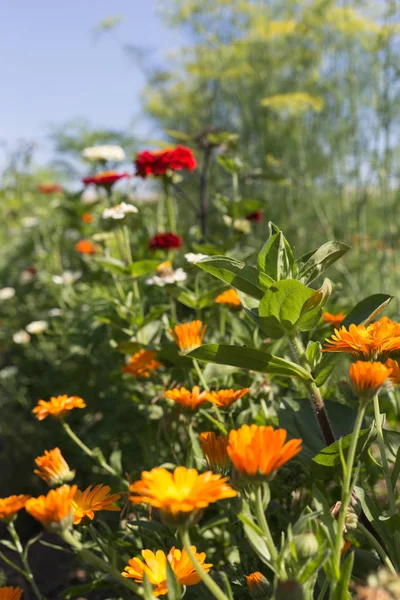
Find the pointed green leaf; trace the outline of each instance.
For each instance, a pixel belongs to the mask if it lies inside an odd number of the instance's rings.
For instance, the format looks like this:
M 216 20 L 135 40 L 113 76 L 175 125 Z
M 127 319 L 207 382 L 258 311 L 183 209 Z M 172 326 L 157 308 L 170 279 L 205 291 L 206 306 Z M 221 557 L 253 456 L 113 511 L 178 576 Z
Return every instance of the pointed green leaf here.
M 178 581 L 174 571 L 171 566 L 170 562 L 167 560 L 166 564 L 167 570 L 167 582 L 168 596 L 168 600 L 181 600 L 182 596 L 182 588 Z
M 260 252 L 257 259 L 257 267 L 260 272 L 265 273 L 274 280 L 278 281 L 291 275 L 295 268 L 295 263 L 292 251 L 290 246 L 280 229 L 271 222 L 269 223 L 270 235 Z
M 317 367 L 314 373 L 315 382 L 319 388 L 321 387 L 329 377 L 336 366 L 345 356 L 341 353 L 337 353 L 331 352 L 329 353 L 325 353 L 321 361 Z
M 158 265 L 159 265 L 160 261 L 147 259 L 145 260 L 137 261 L 130 264 L 128 268 L 129 268 L 130 273 L 134 278 L 138 277 L 142 275 L 153 273 L 155 272 Z
M 312 468 L 317 476 L 322 478 L 326 476 L 332 477 L 332 469 L 341 469 L 340 447 L 346 457 L 350 445 L 353 434 L 350 434 L 324 448 L 313 458 L 312 463 L 313 463 Z M 357 442 L 357 457 L 364 451 L 367 444 L 371 443 L 374 436 L 371 429 L 364 429 L 360 431 Z
M 121 260 L 114 258 L 110 257 L 108 258 L 94 258 L 93 261 L 100 265 L 107 271 L 115 274 L 122 275 L 128 275 L 128 270 L 125 264 Z
M 331 241 L 324 244 L 316 250 L 305 255 L 296 261 L 300 270 L 297 275 L 298 280 L 305 284 L 309 284 L 321 274 L 330 266 L 350 250 L 350 246 L 341 242 L 335 241 Z
M 358 325 L 360 324 L 367 325 L 379 314 L 385 309 L 393 298 L 394 297 L 386 294 L 374 294 L 364 299 L 355 306 L 345 318 L 341 325 L 347 328 L 352 324 Z

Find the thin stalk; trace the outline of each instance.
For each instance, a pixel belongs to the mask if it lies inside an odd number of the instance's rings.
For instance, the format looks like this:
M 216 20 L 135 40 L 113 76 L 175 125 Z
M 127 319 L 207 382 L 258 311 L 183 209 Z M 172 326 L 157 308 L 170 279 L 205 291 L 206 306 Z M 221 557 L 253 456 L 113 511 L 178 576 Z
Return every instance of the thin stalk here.
M 199 215 L 200 219 L 201 241 L 204 242 L 206 237 L 207 231 L 208 202 L 207 192 L 208 182 L 208 176 L 212 151 L 210 147 L 204 149 L 202 169 L 200 175 L 200 211 Z
M 278 553 L 275 546 L 265 514 L 263 505 L 262 492 L 262 486 L 258 485 L 256 492 L 256 497 L 254 506 L 257 520 L 259 526 L 263 532 L 269 550 L 271 555 L 272 560 L 273 560 L 275 564 L 278 558 Z
M 387 489 L 390 512 L 391 515 L 395 515 L 397 511 L 396 501 L 392 484 L 389 465 L 387 459 L 382 427 L 378 395 L 375 395 L 373 399 L 375 424 L 377 433 L 377 437 L 383 469 Z
M 208 589 L 217 600 L 230 600 L 226 595 L 214 581 L 209 574 L 205 572 L 205 571 L 193 552 L 191 548 L 191 543 L 189 533 L 187 527 L 182 527 L 179 531 L 182 543 L 195 569 L 203 583 L 205 584 Z
M 193 363 L 195 367 L 195 369 L 198 375 L 200 381 L 203 387 L 207 392 L 209 391 L 209 387 L 206 381 L 205 380 L 203 373 L 196 359 L 193 359 Z
M 167 218 L 169 231 L 176 234 L 177 228 L 175 214 L 173 202 L 173 199 L 170 192 L 170 187 L 168 179 L 165 176 L 163 180 L 167 214 Z
M 41 593 L 36 583 L 27 558 L 26 556 L 18 534 L 15 528 L 13 521 L 10 521 L 7 526 L 8 531 L 14 543 L 19 556 L 22 563 L 24 567 L 25 572 L 25 576 L 31 586 L 33 591 L 35 595 L 38 600 L 42 600 L 44 598 Z
M 330 583 L 328 579 L 325 579 L 317 600 L 324 600 L 324 599 Z
M 374 548 L 381 558 L 386 567 L 394 574 L 396 574 L 396 570 L 394 566 L 389 557 L 384 549 L 378 541 L 368 530 L 364 525 L 359 522 L 357 527 L 368 539 L 370 543 Z
M 20 573 L 22 576 L 28 580 L 29 576 L 29 574 L 18 565 L 15 563 L 0 551 L 0 557 L 5 563 L 16 571 Z

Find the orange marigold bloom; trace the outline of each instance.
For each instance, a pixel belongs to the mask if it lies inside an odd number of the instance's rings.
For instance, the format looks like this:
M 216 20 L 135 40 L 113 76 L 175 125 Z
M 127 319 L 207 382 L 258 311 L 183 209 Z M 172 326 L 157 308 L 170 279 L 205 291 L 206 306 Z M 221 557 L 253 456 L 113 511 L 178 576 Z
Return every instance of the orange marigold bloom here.
M 25 505 L 30 496 L 26 495 L 13 495 L 5 498 L 0 498 L 0 520 L 5 520 L 9 521 L 13 519 L 18 511 L 25 507 Z
M 336 313 L 338 314 L 333 314 L 328 312 L 324 312 L 322 315 L 322 320 L 326 323 L 333 326 L 335 328 L 339 327 L 344 319 L 346 315 L 342 312 Z
M 205 432 L 200 434 L 200 444 L 208 466 L 210 469 L 219 473 L 226 474 L 230 466 L 230 460 L 227 451 L 228 438 L 220 435 L 218 436 L 213 432 Z
M 130 498 L 133 504 L 145 503 L 159 509 L 165 522 L 172 525 L 180 525 L 190 520 L 194 520 L 200 511 L 212 503 L 222 499 L 235 497 L 238 493 L 226 483 L 227 479 L 208 471 L 200 475 L 196 469 L 190 469 L 180 466 L 172 473 L 161 467 L 142 472 L 140 480 L 130 485 L 129 489 L 133 494 Z
M 241 307 L 241 302 L 238 294 L 235 289 L 230 289 L 222 293 L 215 298 L 215 302 L 219 304 L 223 304 L 228 306 L 228 307 L 233 309 L 237 309 Z
M 120 511 L 121 508 L 112 504 L 120 498 L 120 494 L 109 494 L 111 487 L 98 484 L 92 490 L 92 486 L 90 486 L 84 491 L 77 489 L 72 501 L 72 507 L 74 515 L 73 522 L 75 524 L 79 524 L 86 515 L 90 520 L 94 520 L 94 512 L 102 510 L 113 511 Z
M 77 489 L 76 485 L 71 486 L 64 485 L 55 489 L 49 491 L 47 495 L 42 495 L 37 498 L 32 498 L 27 501 L 25 507 L 26 511 L 43 524 L 47 528 L 51 530 L 59 531 L 71 526 L 73 518 L 72 501 Z
M 344 327 L 335 330 L 334 334 L 331 338 L 326 340 L 327 345 L 322 352 L 344 352 L 349 353 L 357 358 L 365 360 L 378 360 L 386 356 L 391 352 L 400 350 L 400 323 L 394 322 L 386 317 L 382 317 L 381 319 L 367 326 L 351 324 L 348 330 Z
M 255 600 L 260 600 L 270 596 L 271 591 L 271 587 L 267 579 L 262 573 L 257 571 L 252 573 L 246 577 L 247 586 L 250 592 L 251 597 Z
M 5 586 L 7 587 L 1 587 L 0 590 L 0 600 L 20 600 L 22 596 L 23 590 L 19 587 Z
M 354 392 L 361 398 L 372 398 L 379 390 L 388 377 L 391 375 L 392 369 L 379 362 L 357 361 L 350 366 L 349 375 Z
M 206 398 L 208 401 L 221 408 L 227 408 L 237 401 L 249 392 L 250 388 L 244 388 L 239 390 L 227 389 L 216 391 L 206 392 Z
M 60 485 L 74 479 L 75 472 L 71 471 L 60 450 L 57 446 L 55 449 L 49 451 L 45 450 L 44 455 L 36 458 L 35 462 L 39 469 L 34 469 L 34 473 L 44 480 L 51 486 Z
M 82 239 L 75 246 L 75 250 L 83 254 L 93 255 L 97 253 L 97 248 L 91 241 Z
M 283 429 L 278 429 L 274 430 L 271 426 L 244 425 L 237 430 L 230 431 L 228 441 L 227 451 L 234 466 L 237 471 L 252 478 L 260 478 L 263 480 L 270 477 L 284 464 L 300 452 L 302 439 L 293 439 L 285 443 L 287 431 Z
M 163 365 L 156 360 L 156 356 L 155 352 L 147 350 L 141 349 L 139 352 L 130 357 L 128 364 L 124 365 L 121 369 L 122 372 L 129 374 L 134 377 L 141 377 L 150 378 L 151 372 L 161 367 Z
M 173 330 L 170 331 L 180 349 L 184 352 L 189 352 L 202 344 L 203 338 L 207 328 L 200 320 L 195 320 L 190 322 L 175 326 Z
M 198 386 L 194 386 L 191 391 L 183 387 L 177 389 L 167 390 L 164 394 L 165 397 L 172 400 L 180 405 L 193 411 L 197 409 L 203 403 L 207 402 L 206 392 L 200 392 L 200 388 Z
M 86 404 L 82 398 L 75 396 L 69 396 L 65 394 L 55 397 L 51 397 L 50 401 L 39 400 L 37 406 L 32 411 L 38 420 L 43 420 L 49 416 L 57 418 L 63 418 L 67 415 L 69 411 L 75 408 L 85 408 Z
M 81 215 L 81 219 L 84 223 L 88 224 L 92 223 L 93 219 L 93 215 L 87 212 L 85 212 Z
M 391 372 L 389 378 L 392 383 L 396 384 L 400 383 L 400 368 L 398 362 L 389 358 L 385 363 L 385 366 L 390 369 L 391 369 Z
M 163 551 L 159 550 L 154 554 L 151 550 L 141 550 L 143 561 L 138 558 L 132 558 L 122 573 L 123 577 L 132 578 L 138 583 L 142 583 L 145 574 L 153 587 L 153 595 L 156 597 L 168 594 L 167 581 L 167 560 L 171 566 L 179 583 L 185 586 L 194 585 L 200 582 L 200 578 L 197 573 L 185 549 L 181 551 L 172 547 L 167 556 Z M 192 550 L 205 572 L 208 572 L 213 565 L 204 563 L 206 557 L 206 553 L 197 553 L 196 546 L 190 546 Z

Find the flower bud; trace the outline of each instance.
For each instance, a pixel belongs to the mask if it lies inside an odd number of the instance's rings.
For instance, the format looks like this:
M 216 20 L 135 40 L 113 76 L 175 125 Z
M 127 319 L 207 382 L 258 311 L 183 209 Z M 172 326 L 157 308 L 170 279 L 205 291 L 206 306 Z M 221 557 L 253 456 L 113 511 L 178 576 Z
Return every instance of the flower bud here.
M 282 581 L 278 582 L 278 584 L 275 595 L 275 600 L 305 600 L 304 592 L 302 586 L 295 580 L 290 580 L 286 581 Z
M 246 576 L 246 580 L 247 586 L 249 590 L 251 598 L 254 600 L 264 600 L 270 596 L 271 592 L 271 583 L 267 580 L 263 574 L 257 571 Z
M 316 537 L 312 531 L 299 534 L 294 537 L 294 543 L 297 556 L 299 560 L 309 559 L 315 555 L 318 551 L 319 546 L 318 541 Z

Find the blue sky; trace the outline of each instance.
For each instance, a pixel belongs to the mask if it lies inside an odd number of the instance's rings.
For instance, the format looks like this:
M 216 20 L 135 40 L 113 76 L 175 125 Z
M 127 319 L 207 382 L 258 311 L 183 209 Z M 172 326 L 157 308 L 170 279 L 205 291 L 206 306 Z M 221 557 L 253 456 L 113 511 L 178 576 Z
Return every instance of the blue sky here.
M 158 14 L 155 0 L 70 0 L 66 2 L 51 0 L 12 0 L 0 2 L 0 112 L 1 118 L 0 141 L 11 147 L 20 139 L 35 141 L 39 145 L 38 158 L 43 161 L 50 156 L 51 147 L 46 139 L 50 127 L 74 118 L 85 117 L 96 126 L 121 128 L 129 126 L 133 118 L 140 121 L 140 95 L 145 79 L 139 68 L 120 48 L 125 43 L 150 49 L 152 61 L 161 61 L 167 51 L 179 47 L 184 41 L 181 32 L 167 28 Z M 124 19 L 112 34 L 94 35 L 93 30 L 103 19 L 120 14 Z

